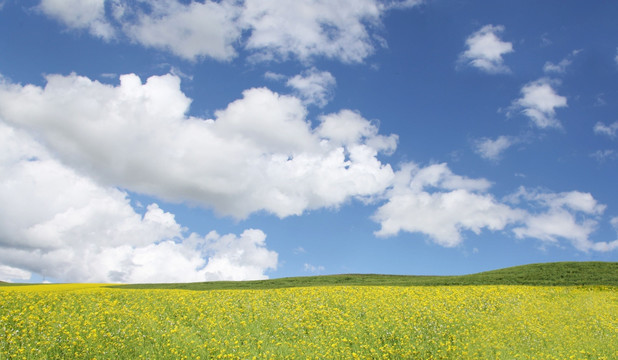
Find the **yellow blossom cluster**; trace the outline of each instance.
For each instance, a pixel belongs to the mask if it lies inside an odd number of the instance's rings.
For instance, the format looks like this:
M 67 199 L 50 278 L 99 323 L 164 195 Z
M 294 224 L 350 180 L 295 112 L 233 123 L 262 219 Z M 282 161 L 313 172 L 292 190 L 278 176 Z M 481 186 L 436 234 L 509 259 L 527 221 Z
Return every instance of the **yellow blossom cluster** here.
M 138 290 L 111 288 L 93 284 L 0 286 L 0 359 L 356 359 L 618 359 L 618 290 L 614 287 L 435 286 L 420 287 L 352 286 L 315 287 L 262 290 Z

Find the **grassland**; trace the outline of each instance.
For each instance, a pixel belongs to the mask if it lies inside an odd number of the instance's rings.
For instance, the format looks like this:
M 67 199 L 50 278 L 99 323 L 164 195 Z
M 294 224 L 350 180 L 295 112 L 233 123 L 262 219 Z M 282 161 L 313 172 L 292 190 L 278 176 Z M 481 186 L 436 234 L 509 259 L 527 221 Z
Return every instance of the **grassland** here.
M 457 276 L 417 276 L 395 275 L 361 274 L 349 274 L 284 278 L 265 280 L 235 282 L 231 281 L 167 284 L 142 284 L 120 285 L 124 288 L 145 289 L 176 289 L 199 290 L 242 289 L 271 289 L 293 287 L 332 286 L 439 286 L 462 285 L 517 285 L 550 286 L 603 285 L 618 286 L 618 262 L 556 262 L 524 265 L 474 274 Z

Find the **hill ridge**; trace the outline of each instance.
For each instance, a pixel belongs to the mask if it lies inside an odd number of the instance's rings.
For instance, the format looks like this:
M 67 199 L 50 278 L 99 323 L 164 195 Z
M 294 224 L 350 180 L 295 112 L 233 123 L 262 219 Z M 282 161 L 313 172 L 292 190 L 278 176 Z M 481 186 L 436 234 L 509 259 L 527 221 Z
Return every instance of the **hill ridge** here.
M 557 262 L 528 264 L 464 275 L 441 276 L 425 275 L 354 274 L 342 274 L 290 277 L 262 280 L 238 281 L 219 281 L 192 283 L 177 283 L 114 285 L 113 287 L 141 289 L 145 288 L 164 289 L 211 290 L 234 289 L 268 289 L 294 287 L 349 285 L 360 286 L 438 286 L 461 285 L 495 285 L 570 286 L 597 285 L 618 286 L 618 262 L 610 262 L 592 261 L 590 262 Z

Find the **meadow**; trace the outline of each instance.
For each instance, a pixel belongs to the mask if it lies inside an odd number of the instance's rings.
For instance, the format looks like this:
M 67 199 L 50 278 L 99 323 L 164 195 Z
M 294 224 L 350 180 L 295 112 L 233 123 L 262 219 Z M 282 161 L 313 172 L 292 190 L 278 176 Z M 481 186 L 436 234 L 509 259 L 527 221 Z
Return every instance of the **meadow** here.
M 59 284 L 47 285 L 0 286 L 0 359 L 355 359 L 618 359 L 618 287 L 611 285 L 548 286 L 542 285 L 435 285 L 431 286 L 345 285 L 278 287 L 255 289 L 225 289 L 202 291 L 173 288 L 126 288 L 95 284 Z

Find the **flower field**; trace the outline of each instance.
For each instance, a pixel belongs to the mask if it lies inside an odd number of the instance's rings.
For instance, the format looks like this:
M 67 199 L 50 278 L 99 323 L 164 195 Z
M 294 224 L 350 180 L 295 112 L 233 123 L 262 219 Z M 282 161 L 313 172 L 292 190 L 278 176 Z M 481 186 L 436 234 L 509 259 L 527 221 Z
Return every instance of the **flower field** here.
M 378 286 L 335 286 L 253 290 L 218 290 L 204 291 L 148 289 L 144 290 L 108 288 L 102 285 L 65 285 L 0 286 L 0 359 L 341 359 L 618 359 L 618 288 L 609 286 L 564 287 L 510 286 L 426 286 L 400 287 Z

